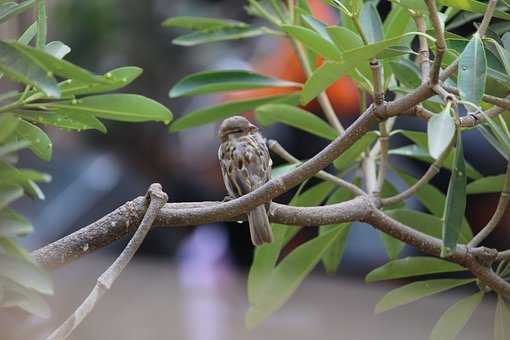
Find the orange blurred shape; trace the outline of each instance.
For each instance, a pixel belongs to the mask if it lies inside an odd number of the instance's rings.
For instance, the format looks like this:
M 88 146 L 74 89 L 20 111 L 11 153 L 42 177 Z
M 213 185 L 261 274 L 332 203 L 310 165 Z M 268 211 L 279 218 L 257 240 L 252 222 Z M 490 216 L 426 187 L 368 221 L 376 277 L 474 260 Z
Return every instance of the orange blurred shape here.
M 295 82 L 304 83 L 306 79 L 303 69 L 290 41 L 287 39 L 280 39 L 275 47 L 262 56 L 252 62 L 254 71 L 261 74 Z M 347 118 L 352 117 L 359 113 L 359 104 L 360 98 L 358 90 L 353 80 L 346 76 L 342 76 L 326 90 L 328 96 L 336 113 L 340 117 Z M 225 100 L 236 100 L 249 99 L 273 95 L 284 94 L 299 91 L 295 88 L 266 88 L 234 92 L 225 96 Z M 334 25 L 337 21 L 336 12 L 321 0 L 308 0 L 308 3 L 314 17 L 329 25 Z M 320 111 L 320 108 L 315 100 L 306 106 L 306 109 L 310 111 Z M 322 65 L 322 59 L 320 56 L 316 62 L 316 66 Z

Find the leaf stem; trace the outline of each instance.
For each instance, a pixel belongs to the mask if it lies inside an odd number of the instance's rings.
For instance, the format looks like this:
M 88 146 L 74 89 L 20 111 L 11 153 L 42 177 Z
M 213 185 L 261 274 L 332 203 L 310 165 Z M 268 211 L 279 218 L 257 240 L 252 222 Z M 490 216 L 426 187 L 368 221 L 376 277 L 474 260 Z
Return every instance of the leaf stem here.
M 45 49 L 44 48 L 46 44 L 47 34 L 47 20 L 46 7 L 45 0 L 37 0 L 37 19 L 36 17 L 37 24 L 36 47 L 41 49 Z

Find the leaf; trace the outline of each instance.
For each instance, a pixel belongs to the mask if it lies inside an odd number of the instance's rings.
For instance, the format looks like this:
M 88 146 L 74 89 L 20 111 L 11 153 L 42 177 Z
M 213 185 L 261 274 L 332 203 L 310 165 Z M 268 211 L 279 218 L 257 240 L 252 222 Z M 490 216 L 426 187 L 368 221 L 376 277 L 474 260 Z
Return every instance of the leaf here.
M 299 164 L 297 163 L 293 164 L 287 164 L 276 167 L 273 167 L 271 173 L 271 178 L 273 178 L 281 176 L 291 171 L 296 168 Z
M 377 10 L 373 2 L 367 2 L 363 7 L 360 18 L 361 24 L 364 32 L 369 43 L 373 43 L 383 40 L 383 26 L 382 21 Z
M 342 258 L 345 248 L 348 235 L 351 229 L 352 223 L 342 223 L 338 224 L 326 225 L 319 227 L 319 235 L 335 230 L 340 233 L 336 239 L 326 251 L 322 257 L 322 262 L 328 274 L 334 274 L 337 270 Z M 353 194 L 345 188 L 339 188 L 333 193 L 327 201 L 326 205 L 334 204 L 346 201 L 352 198 Z
M 9 46 L 15 49 L 23 55 L 35 62 L 46 70 L 53 74 L 60 76 L 64 78 L 80 80 L 86 82 L 92 83 L 105 82 L 103 79 L 82 68 L 64 60 L 59 59 L 41 50 L 15 42 L 9 42 Z
M 449 254 L 452 250 L 456 249 L 457 242 L 464 217 L 466 205 L 466 171 L 461 135 L 459 131 L 457 138 L 457 142 L 454 160 L 454 168 L 451 173 L 446 202 L 443 220 L 443 234 L 442 232 L 443 245 L 441 251 L 441 256 L 443 257 Z
M 172 98 L 202 94 L 213 93 L 232 90 L 237 90 L 261 88 L 274 87 L 301 87 L 301 84 L 293 82 L 265 76 L 248 71 L 240 70 L 223 70 L 221 71 L 212 71 L 197 73 L 191 75 L 184 78 L 175 84 L 169 92 L 169 96 Z
M 40 111 L 28 111 L 24 110 L 22 111 L 17 111 L 17 114 L 25 119 L 35 123 L 50 125 L 66 129 L 81 131 L 82 130 L 95 129 L 104 133 L 107 131 L 105 126 L 96 118 L 93 115 L 80 112 L 72 112 L 72 114 L 68 114 L 64 112 L 56 113 Z
M 58 98 L 60 95 L 56 80 L 54 78 L 41 64 L 36 62 L 31 58 L 22 53 L 9 44 L 3 41 L 0 41 L 0 71 L 14 80 L 28 85 L 32 85 L 36 87 L 48 96 Z
M 162 24 L 163 27 L 174 27 L 187 29 L 194 30 L 210 30 L 226 28 L 240 28 L 249 26 L 246 23 L 235 20 L 204 17 L 178 16 L 180 17 L 167 18 Z
M 9 256 L 16 257 L 35 264 L 35 260 L 32 257 L 29 252 L 24 249 L 14 238 L 0 237 L 0 245 L 3 249 L 5 254 Z
M 393 2 L 413 11 L 419 16 L 420 15 L 428 15 L 428 8 L 425 3 L 424 1 L 416 0 L 390 0 Z
M 61 59 L 71 51 L 71 48 L 62 42 L 60 41 L 52 41 L 45 46 L 44 51 L 49 54 L 57 58 L 57 59 Z
M 32 289 L 28 289 L 5 278 L 0 277 L 0 286 L 4 287 L 6 291 L 4 298 L 0 302 L 0 307 L 12 307 L 16 306 L 26 311 L 42 318 L 48 318 L 51 314 L 49 305 L 44 300 L 41 296 Z
M 263 292 L 265 284 L 271 279 L 271 273 L 280 253 L 281 248 L 298 232 L 300 228 L 279 224 L 272 223 L 272 227 L 274 239 L 272 244 L 266 244 L 256 248 L 254 258 L 249 272 L 247 286 L 249 304 L 255 304 Z M 316 185 L 302 193 L 297 192 L 289 203 L 292 206 L 315 206 L 320 205 L 327 195 L 330 193 L 334 186 L 328 182 L 323 182 Z
M 341 76 L 345 74 L 354 67 L 350 64 L 330 61 L 327 61 L 313 72 L 311 76 L 306 82 L 301 93 L 300 100 L 301 104 L 306 105 L 331 85 L 337 81 Z
M 0 115 L 0 143 L 4 142 L 16 129 L 20 121 L 20 119 L 12 114 L 10 113 L 4 113 Z
M 389 260 L 393 260 L 397 259 L 402 251 L 405 247 L 405 243 L 384 232 L 380 231 L 379 236 L 383 242 L 384 247 L 388 256 Z
M 259 122 L 269 119 L 269 120 L 283 123 L 290 126 L 300 129 L 315 135 L 326 139 L 333 140 L 338 136 L 338 132 L 317 116 L 309 112 L 294 106 L 283 104 L 266 104 L 256 109 L 256 117 Z
M 505 175 L 500 175 L 496 176 L 488 176 L 474 181 L 468 184 L 466 188 L 467 194 L 477 194 L 490 193 L 501 192 L 503 188 L 505 177 Z
M 470 12 L 485 13 L 487 9 L 487 5 L 481 2 L 473 0 L 438 0 L 438 4 L 468 11 Z M 499 10 L 494 10 L 494 17 L 507 20 L 510 20 L 510 14 L 504 12 Z
M 510 75 L 510 52 L 505 49 L 499 42 L 491 38 L 486 38 L 488 48 L 492 51 L 493 51 L 493 54 L 497 56 L 503 67 L 507 75 Z M 493 49 L 489 48 L 493 47 Z
M 476 279 L 432 279 L 434 280 L 429 280 L 414 282 L 393 290 L 384 296 L 377 304 L 375 308 L 375 313 L 381 313 L 400 306 L 416 301 L 425 297 L 445 291 L 456 287 L 474 282 Z
M 173 44 L 181 46 L 194 46 L 206 43 L 234 40 L 256 37 L 267 34 L 268 30 L 263 27 L 258 28 L 246 27 L 233 27 L 231 28 L 226 28 L 211 30 L 194 32 L 179 36 L 172 41 Z
M 344 229 L 332 229 L 332 230 L 304 243 L 295 249 L 281 261 L 271 274 L 270 280 L 264 286 L 263 292 L 260 294 L 255 302 L 249 309 L 246 316 L 246 323 L 248 328 L 252 329 L 258 324 L 264 320 L 283 305 L 290 297 L 304 279 L 318 263 L 327 250 L 340 235 Z
M 442 218 L 444 214 L 444 209 L 446 200 L 446 196 L 438 189 L 430 184 L 425 184 L 420 187 L 420 189 L 414 194 L 428 210 L 434 215 L 440 218 Z M 472 231 L 466 218 L 464 217 L 461 233 L 461 238 L 462 242 L 469 242 L 473 237 Z M 405 181 L 408 186 L 414 185 L 418 179 L 411 176 L 392 167 L 392 171 L 403 180 Z
M 429 153 L 433 158 L 438 159 L 447 149 L 455 135 L 456 128 L 455 123 L 450 114 L 450 107 L 448 106 L 440 113 L 429 118 L 427 125 L 428 143 L 428 149 Z
M 494 340 L 505 340 L 510 338 L 510 313 L 505 303 L 504 298 L 498 295 L 498 298 L 494 323 Z
M 458 76 L 458 87 L 461 99 L 480 106 L 483 95 L 485 91 L 485 86 L 487 74 L 487 61 L 483 44 L 478 34 L 476 32 L 464 50 L 459 59 Z
M 29 9 L 35 2 L 35 0 L 29 0 L 19 3 L 8 1 L 10 2 L 5 2 L 0 4 L 0 24 L 7 21 L 8 20 L 12 17 L 21 13 Z
M 0 210 L 2 210 L 3 209 L 16 200 L 22 197 L 23 197 L 23 188 L 19 186 L 14 184 L 0 183 Z
M 449 272 L 465 271 L 465 268 L 455 263 L 432 257 L 420 256 L 422 257 L 408 257 L 391 261 L 373 270 L 365 277 L 365 281 L 368 283 L 380 281 L 404 278 L 422 275 L 426 275 Z
M 434 327 L 430 336 L 429 340 L 453 340 L 466 324 L 469 319 L 476 308 L 480 303 L 484 296 L 484 292 L 479 292 L 460 300 L 449 308 L 441 317 Z
M 58 84 L 61 91 L 61 97 L 70 97 L 78 95 L 97 93 L 112 91 L 124 87 L 140 76 L 143 71 L 141 68 L 133 66 L 128 66 L 115 69 L 108 72 L 105 75 L 101 76 L 103 82 L 95 83 L 91 83 L 73 79 L 69 79 Z
M 30 42 L 35 36 L 37 32 L 37 22 L 33 22 L 18 39 L 17 41 L 22 44 L 27 45 L 30 43 Z
M 303 45 L 319 55 L 320 55 L 327 59 L 338 60 L 342 59 L 341 53 L 335 45 L 330 41 L 324 38 L 318 33 L 310 29 L 298 26 L 288 25 L 282 25 L 281 29 L 292 37 L 296 39 L 303 43 Z
M 253 110 L 262 105 L 270 103 L 283 103 L 291 105 L 296 105 L 298 102 L 298 94 L 286 94 L 284 95 L 278 95 L 245 100 L 227 102 L 217 105 L 201 109 L 188 113 L 184 116 L 174 121 L 170 126 L 170 131 L 173 132 L 179 131 L 221 120 L 237 114 Z
M 384 37 L 387 39 L 402 35 L 404 33 L 407 31 L 412 31 L 409 26 L 412 24 L 412 19 L 409 13 L 405 7 L 401 6 L 392 6 L 392 8 L 385 20 L 383 24 Z
M 353 165 L 353 164 L 358 158 L 377 138 L 377 132 L 371 131 L 365 134 L 357 141 L 341 154 L 334 162 L 335 167 L 340 170 L 344 170 Z
M 358 48 L 363 46 L 363 42 L 360 36 L 352 31 L 344 27 L 340 26 L 331 26 L 326 28 L 328 34 L 336 46 L 340 51 L 344 51 L 353 49 Z
M 414 210 L 403 208 L 398 209 L 394 209 L 385 211 L 386 214 L 398 221 L 414 229 L 434 237 L 439 238 L 441 237 L 441 231 L 442 221 L 439 217 L 425 213 Z
M 306 15 L 305 14 L 301 15 L 301 17 L 306 24 L 313 30 L 319 34 L 320 36 L 326 40 L 331 41 L 331 38 L 326 30 L 326 25 L 322 22 L 316 19 L 311 15 Z
M 0 273 L 0 277 L 5 277 L 26 288 L 33 289 L 43 294 L 53 294 L 53 286 L 49 274 L 34 264 L 15 257 L 7 256 L 0 253 L 0 267 L 2 270 Z
M 12 210 L 8 208 L 4 208 L 4 209 L 0 211 L 0 236 L 8 237 L 21 236 L 27 235 L 33 231 L 33 228 L 30 222 L 26 218 Z
M 51 110 L 53 110 L 57 113 L 65 113 L 72 115 L 73 113 L 90 114 L 100 118 L 128 122 L 160 121 L 168 124 L 172 119 L 172 113 L 163 105 L 149 98 L 140 95 L 130 94 L 104 94 L 85 97 L 77 100 L 47 103 L 44 104 Z
M 29 148 L 35 155 L 41 159 L 46 161 L 50 161 L 52 156 L 52 142 L 44 131 L 38 127 L 24 120 L 21 120 L 16 130 L 16 133 L 20 139 L 21 138 L 30 142 Z
M 400 59 L 396 61 L 390 61 L 391 69 L 393 70 L 395 77 L 401 84 L 410 89 L 413 89 L 421 85 L 421 75 L 419 70 L 417 66 L 412 62 L 408 59 Z

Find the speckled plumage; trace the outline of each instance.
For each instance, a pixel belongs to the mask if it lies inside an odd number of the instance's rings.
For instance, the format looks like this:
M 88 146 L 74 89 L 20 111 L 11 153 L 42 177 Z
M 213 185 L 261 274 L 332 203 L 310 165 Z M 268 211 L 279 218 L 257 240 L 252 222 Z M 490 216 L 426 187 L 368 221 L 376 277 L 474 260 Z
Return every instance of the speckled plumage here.
M 264 139 L 256 127 L 243 117 L 239 116 L 235 116 L 225 120 L 220 127 L 219 134 L 221 143 L 218 154 L 225 186 L 230 196 L 235 197 L 239 197 L 248 193 L 256 189 L 265 183 L 270 180 L 272 162 Z M 252 210 L 248 215 L 248 219 L 250 226 L 251 237 L 254 244 L 257 245 L 272 242 L 272 234 L 265 206 L 260 206 Z

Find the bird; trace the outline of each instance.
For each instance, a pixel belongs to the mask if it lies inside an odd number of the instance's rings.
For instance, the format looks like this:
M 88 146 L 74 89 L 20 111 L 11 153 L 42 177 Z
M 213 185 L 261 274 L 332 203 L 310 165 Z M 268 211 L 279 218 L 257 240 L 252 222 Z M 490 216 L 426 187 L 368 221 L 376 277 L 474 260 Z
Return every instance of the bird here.
M 218 152 L 218 156 L 224 183 L 230 198 L 237 198 L 257 189 L 271 179 L 271 174 L 272 162 L 266 142 L 265 138 L 258 132 L 258 128 L 247 119 L 241 116 L 233 116 L 224 120 L 219 127 L 219 138 L 221 143 Z M 272 232 L 267 213 L 268 203 L 267 206 L 261 205 L 248 212 L 248 221 L 252 243 L 257 246 L 272 242 L 273 238 Z

